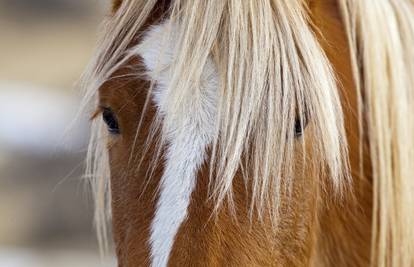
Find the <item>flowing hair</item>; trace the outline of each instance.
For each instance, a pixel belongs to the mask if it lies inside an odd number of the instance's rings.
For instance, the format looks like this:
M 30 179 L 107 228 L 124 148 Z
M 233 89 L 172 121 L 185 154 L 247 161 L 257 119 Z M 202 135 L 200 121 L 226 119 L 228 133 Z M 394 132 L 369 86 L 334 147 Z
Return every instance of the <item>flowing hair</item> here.
M 211 145 L 210 176 L 210 193 L 218 209 L 225 201 L 233 207 L 233 179 L 240 169 L 251 194 L 251 210 L 262 216 L 263 212 L 269 212 L 277 223 L 281 195 L 295 183 L 295 158 L 302 157 L 318 171 L 313 180 L 328 174 L 330 184 L 339 196 L 350 183 L 347 143 L 345 134 L 343 114 L 336 81 L 331 65 L 319 44 L 305 4 L 300 0 L 259 0 L 255 1 L 223 0 L 196 1 L 174 0 L 162 20 L 174 25 L 174 60 L 168 68 L 172 70 L 167 106 L 163 116 L 181 116 L 180 106 L 200 94 L 199 85 L 204 68 L 210 59 L 215 63 L 219 79 L 217 109 L 218 113 L 214 140 Z M 340 0 L 342 11 L 350 42 L 356 83 L 360 97 L 360 121 L 366 108 L 374 178 L 374 213 L 373 262 L 383 264 L 392 263 L 396 266 L 409 266 L 412 261 L 413 221 L 414 217 L 412 196 L 414 179 L 410 179 L 413 172 L 414 138 L 410 138 L 414 123 L 410 111 L 414 106 L 411 90 L 414 84 L 413 47 L 413 14 L 411 1 L 378 0 L 374 9 L 362 0 Z M 135 55 L 131 45 L 146 33 L 143 28 L 157 4 L 158 0 L 125 0 L 114 15 L 109 18 L 104 26 L 104 34 L 94 59 L 83 77 L 85 92 L 84 106 L 95 105 L 99 88 L 123 65 Z M 100 243 L 105 243 L 106 237 L 105 221 L 110 217 L 109 168 L 102 122 L 99 118 L 94 122 L 88 156 L 87 176 L 91 178 L 96 207 L 95 218 Z M 299 120 L 301 127 L 308 121 L 306 135 L 311 135 L 312 141 L 305 144 L 305 139 L 295 136 L 295 126 Z M 149 88 L 145 108 L 150 105 L 152 88 Z M 156 118 L 154 126 L 162 129 L 161 120 Z M 160 146 L 165 144 L 162 130 Z M 297 145 L 303 148 L 304 153 L 298 153 Z M 375 29 L 379 26 L 382 35 Z
M 368 137 L 373 176 L 373 216 L 371 264 L 377 266 L 414 266 L 414 260 L 414 119 L 414 62 L 414 2 L 409 0 L 387 0 L 373 1 L 341 0 L 340 4 L 349 40 L 356 84 L 363 104 L 364 114 L 368 126 L 366 133 Z

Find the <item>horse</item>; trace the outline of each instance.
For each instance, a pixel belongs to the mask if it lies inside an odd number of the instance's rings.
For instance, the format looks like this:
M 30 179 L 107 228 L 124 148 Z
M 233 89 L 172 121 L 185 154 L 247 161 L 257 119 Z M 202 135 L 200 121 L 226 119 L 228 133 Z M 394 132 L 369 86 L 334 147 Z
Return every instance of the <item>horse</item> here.
M 92 112 L 92 133 L 88 151 L 86 176 L 90 179 L 95 205 L 95 222 L 102 251 L 107 250 L 108 233 L 111 228 L 119 266 L 414 266 L 414 130 L 414 3 L 410 0 L 218 0 L 200 1 L 178 0 L 115 0 L 102 28 L 103 33 L 95 55 L 81 80 L 85 94 L 82 107 Z

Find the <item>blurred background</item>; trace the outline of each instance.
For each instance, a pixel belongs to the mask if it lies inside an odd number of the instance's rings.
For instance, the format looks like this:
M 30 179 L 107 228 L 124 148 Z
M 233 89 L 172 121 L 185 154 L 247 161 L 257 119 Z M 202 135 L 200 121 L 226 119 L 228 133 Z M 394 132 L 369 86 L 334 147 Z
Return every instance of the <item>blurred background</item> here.
M 0 258 L 0 267 L 15 267 L 116 266 L 113 257 L 101 260 L 98 253 L 97 243 L 92 225 L 92 203 L 85 183 L 82 178 L 83 164 L 88 136 L 88 121 L 86 116 L 74 125 L 69 132 L 65 132 L 76 115 L 80 99 L 80 93 L 76 83 L 92 54 L 96 42 L 99 24 L 105 15 L 107 3 L 103 0 L 0 0 Z

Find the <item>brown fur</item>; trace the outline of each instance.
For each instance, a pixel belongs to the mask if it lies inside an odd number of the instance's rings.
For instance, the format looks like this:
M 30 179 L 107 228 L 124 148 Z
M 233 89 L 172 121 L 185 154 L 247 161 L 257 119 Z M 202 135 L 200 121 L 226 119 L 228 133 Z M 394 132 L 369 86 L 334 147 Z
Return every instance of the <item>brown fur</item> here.
M 359 143 L 356 98 L 346 37 L 335 0 L 316 0 L 309 3 L 311 17 L 316 27 L 321 33 L 320 41 L 333 65 L 343 89 L 341 93 L 351 154 L 351 168 L 354 179 L 354 199 L 350 194 L 342 201 L 332 198 L 333 192 L 321 192 L 311 166 L 307 166 L 306 175 L 295 177 L 294 187 L 291 195 L 283 194 L 279 227 L 273 228 L 267 215 L 262 221 L 254 219 L 250 223 L 248 211 L 250 201 L 249 192 L 246 192 L 242 176 L 238 173 L 234 183 L 236 210 L 235 218 L 226 206 L 220 210 L 216 217 L 212 217 L 213 205 L 207 198 L 208 178 L 208 167 L 204 167 L 199 172 L 196 189 L 193 193 L 188 213 L 188 219 L 182 224 L 176 237 L 169 264 L 171 266 L 363 266 L 368 266 L 370 248 L 371 202 L 371 181 L 360 176 L 358 147 Z M 104 84 L 100 91 L 101 105 L 111 107 L 119 117 L 122 135 L 112 140 L 109 149 L 110 153 L 113 232 L 119 262 L 119 266 L 148 266 L 150 262 L 149 255 L 149 229 L 154 214 L 158 185 L 162 172 L 162 164 L 158 164 L 149 183 L 145 178 L 151 165 L 150 159 L 155 152 L 152 145 L 140 169 L 136 168 L 137 158 L 136 154 L 143 150 L 150 123 L 155 113 L 155 109 L 152 105 L 145 115 L 144 126 L 137 136 L 137 145 L 133 148 L 138 121 L 143 109 L 148 82 L 140 79 L 116 78 Z M 147 25 L 153 24 L 165 11 L 165 7 L 156 10 Z M 131 69 L 126 67 L 114 75 L 131 74 Z M 122 1 L 114 0 L 114 11 L 118 8 Z M 139 58 L 127 65 L 140 66 Z M 308 142 L 315 137 L 304 135 Z M 128 161 L 131 154 L 135 156 L 135 161 Z M 370 166 L 365 166 L 365 173 L 369 174 Z
M 320 201 L 318 218 L 320 223 L 318 233 L 318 257 L 316 266 L 368 266 L 370 259 L 372 193 L 372 181 L 366 178 L 371 176 L 367 150 L 364 150 L 364 163 L 368 166 L 364 166 L 365 177 L 361 177 L 359 147 L 360 142 L 358 130 L 357 97 L 353 79 L 346 34 L 341 19 L 338 4 L 334 1 L 312 1 L 310 4 L 313 21 L 323 36 L 319 40 L 333 66 L 342 89 L 341 94 L 345 119 L 345 123 L 350 155 L 350 162 L 353 181 L 354 199 L 350 196 L 342 203 L 331 201 L 326 197 Z
M 134 141 L 137 124 L 137 114 L 141 114 L 143 110 L 145 98 L 142 97 L 148 87 L 148 83 L 140 80 L 130 81 L 119 78 L 107 83 L 101 88 L 101 105 L 106 106 L 110 106 L 119 115 L 119 122 L 122 129 L 122 136 L 111 141 L 109 146 L 111 170 L 112 217 L 113 225 L 113 232 L 119 264 L 121 266 L 137 266 L 149 264 L 149 250 L 147 244 L 149 233 L 149 229 L 155 209 L 155 203 L 154 199 L 162 167 L 157 168 L 155 177 L 150 181 L 140 200 L 139 197 L 146 185 L 146 180 L 141 178 L 146 176 L 145 170 L 149 168 L 150 164 L 150 159 L 146 157 L 142 168 L 138 171 L 133 166 L 136 162 L 132 161 L 131 166 L 125 166 L 129 159 L 129 156 L 132 152 L 131 148 Z M 144 128 L 137 137 L 136 151 L 142 150 L 144 145 L 143 141 L 148 134 L 148 128 Z M 145 119 L 145 124 L 149 124 L 155 111 L 154 108 L 150 108 L 147 112 Z M 122 70 L 117 73 L 119 75 L 126 71 Z M 131 121 L 135 121 L 134 125 Z

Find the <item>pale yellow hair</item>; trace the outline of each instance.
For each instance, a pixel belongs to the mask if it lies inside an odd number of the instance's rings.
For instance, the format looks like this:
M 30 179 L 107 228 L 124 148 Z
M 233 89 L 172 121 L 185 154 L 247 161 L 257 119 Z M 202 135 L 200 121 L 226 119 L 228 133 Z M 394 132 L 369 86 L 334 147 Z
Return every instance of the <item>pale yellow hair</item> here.
M 364 110 L 367 121 L 367 134 L 369 139 L 371 160 L 373 175 L 373 227 L 371 263 L 376 266 L 414 266 L 414 132 L 414 3 L 410 0 L 378 0 L 374 1 L 352 0 L 340 0 L 341 7 L 349 38 L 356 82 L 359 95 L 363 96 Z

